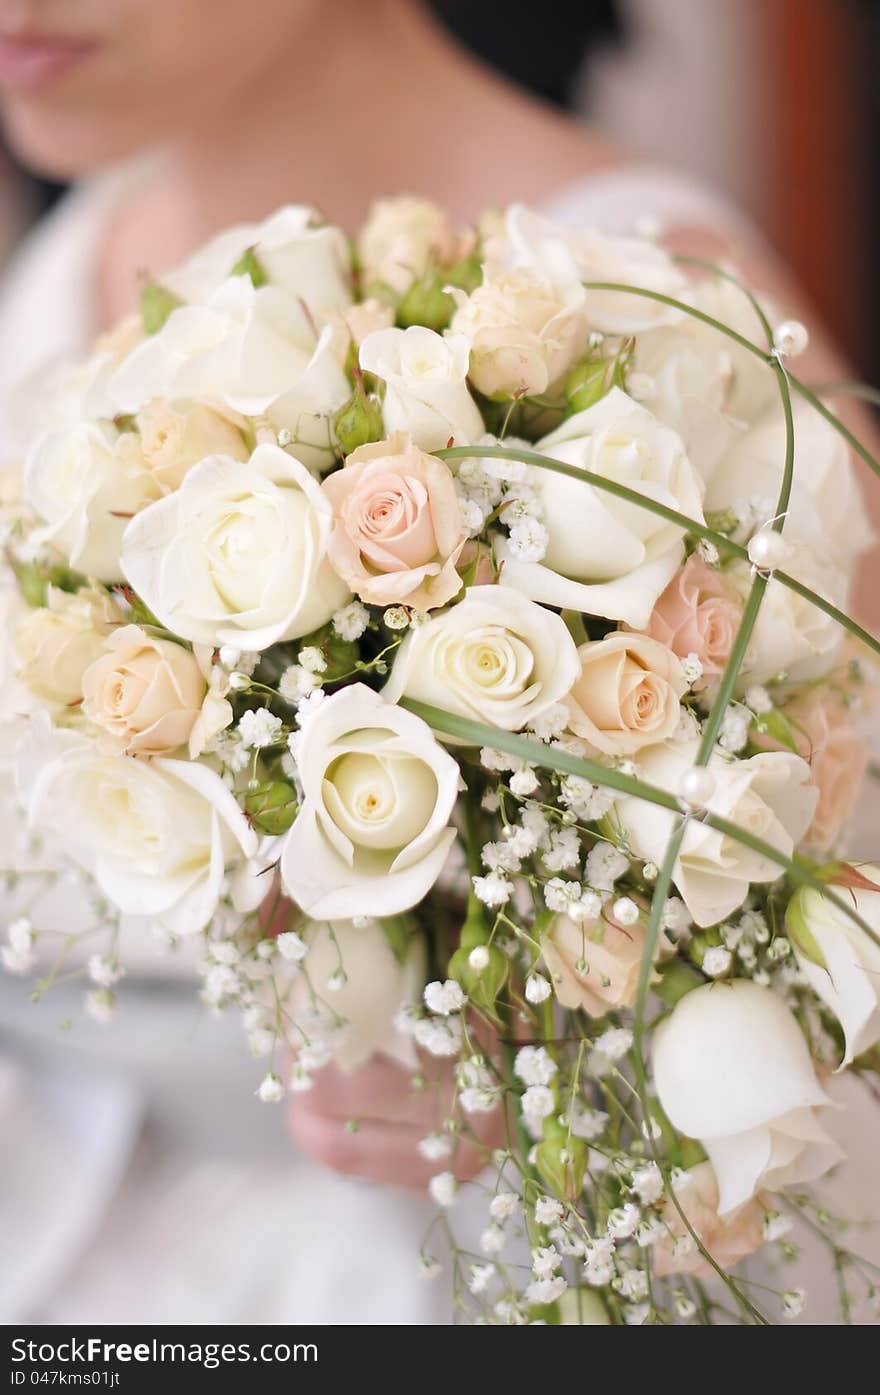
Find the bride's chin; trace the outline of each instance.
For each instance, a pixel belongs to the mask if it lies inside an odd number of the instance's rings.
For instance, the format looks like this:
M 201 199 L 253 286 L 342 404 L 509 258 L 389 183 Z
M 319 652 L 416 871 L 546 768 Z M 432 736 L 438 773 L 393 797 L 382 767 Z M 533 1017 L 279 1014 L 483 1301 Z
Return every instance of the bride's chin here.
M 29 169 L 42 176 L 64 181 L 82 176 L 104 166 L 127 158 L 149 145 L 151 134 L 106 113 L 79 115 L 61 107 L 50 109 L 47 104 L 8 98 L 3 103 L 3 126 L 6 143 L 19 160 Z

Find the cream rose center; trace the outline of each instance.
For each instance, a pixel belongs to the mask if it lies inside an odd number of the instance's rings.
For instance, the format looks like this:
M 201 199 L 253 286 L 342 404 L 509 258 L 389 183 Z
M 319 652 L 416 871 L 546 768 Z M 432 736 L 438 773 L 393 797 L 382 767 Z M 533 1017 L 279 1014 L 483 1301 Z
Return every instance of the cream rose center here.
M 364 751 L 352 751 L 336 759 L 328 769 L 323 782 L 324 805 L 334 823 L 356 846 L 385 852 L 406 846 L 424 830 L 437 802 L 437 783 L 435 775 L 425 762 L 413 757 L 387 753 L 375 754 Z

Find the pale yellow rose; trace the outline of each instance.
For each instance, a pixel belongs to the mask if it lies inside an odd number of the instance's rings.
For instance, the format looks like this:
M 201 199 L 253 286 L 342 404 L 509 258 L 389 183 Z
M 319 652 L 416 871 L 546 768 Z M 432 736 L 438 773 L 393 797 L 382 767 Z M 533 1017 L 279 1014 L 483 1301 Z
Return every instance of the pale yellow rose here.
M 631 1005 L 635 998 L 646 935 L 646 923 L 643 915 L 632 925 L 625 926 L 616 922 L 609 902 L 597 919 L 576 922 L 563 913 L 557 915 L 541 939 L 542 956 L 551 978 L 556 996 L 561 1005 L 570 1009 L 581 1009 L 592 1017 L 601 1017 L 611 1010 Z M 664 957 L 672 950 L 664 935 L 658 941 L 656 957 Z
M 421 612 L 442 606 L 456 596 L 462 585 L 455 567 L 467 535 L 451 472 L 446 464 L 416 447 L 405 433 L 397 433 L 389 439 L 360 447 L 349 456 L 344 467 L 327 478 L 321 487 L 333 511 L 333 527 L 328 546 L 328 557 L 335 571 L 364 602 L 376 605 L 406 604 Z
M 742 1259 L 758 1250 L 764 1243 L 763 1225 L 765 1213 L 773 1208 L 770 1198 L 761 1193 L 744 1202 L 721 1218 L 718 1213 L 719 1193 L 717 1178 L 711 1163 L 703 1162 L 687 1170 L 687 1183 L 677 1191 L 678 1202 L 704 1246 L 723 1270 L 730 1270 Z M 660 1207 L 660 1218 L 667 1230 L 652 1248 L 654 1274 L 659 1278 L 675 1274 L 688 1274 L 698 1278 L 711 1278 L 714 1272 L 696 1247 L 673 1201 L 667 1196 Z
M 666 646 L 643 634 L 616 632 L 598 641 L 579 646 L 580 674 L 567 698 L 570 729 L 603 753 L 611 755 L 629 755 L 644 746 L 670 738 L 679 724 L 680 700 L 687 686 L 680 661 Z
M 466 298 L 462 299 L 452 321 L 451 330 L 466 337 L 470 345 L 470 378 L 474 385 L 490 398 L 506 397 L 523 390 L 533 395 L 545 392 L 563 375 L 585 346 L 587 329 L 583 289 L 578 283 L 558 288 L 534 273 L 522 270 L 492 273 Z
M 455 258 L 455 237 L 446 212 L 428 200 L 416 197 L 404 196 L 395 198 L 378 200 L 371 207 L 368 218 L 358 240 L 358 249 L 363 268 L 364 283 L 381 282 L 402 297 L 416 279 L 422 276 L 432 263 L 448 263 Z
M 188 741 L 207 690 L 206 680 L 194 655 L 177 643 L 152 637 L 133 624 L 113 632 L 105 642 L 105 652 L 89 666 L 82 678 L 84 715 L 110 735 L 121 750 L 129 754 L 152 755 L 171 752 Z
M 20 676 L 31 691 L 50 704 L 73 707 L 83 700 L 83 673 L 103 651 L 105 637 L 119 617 L 108 597 L 102 592 L 85 588 L 73 595 L 50 586 L 47 597 L 47 605 L 27 612 L 18 623 L 15 633 L 15 644 Z
M 154 399 L 137 415 L 136 422 L 140 435 L 140 447 L 147 465 L 164 492 L 177 489 L 190 468 L 208 455 L 221 455 L 242 461 L 248 459 L 249 453 L 241 432 L 233 421 L 199 402 L 187 402 L 176 405 L 162 399 Z
M 342 331 L 339 338 L 342 360 L 344 362 L 352 342 L 357 349 L 369 334 L 389 328 L 393 325 L 395 316 L 393 307 L 375 298 L 368 298 L 349 307 L 337 311 L 331 319 L 331 324 Z

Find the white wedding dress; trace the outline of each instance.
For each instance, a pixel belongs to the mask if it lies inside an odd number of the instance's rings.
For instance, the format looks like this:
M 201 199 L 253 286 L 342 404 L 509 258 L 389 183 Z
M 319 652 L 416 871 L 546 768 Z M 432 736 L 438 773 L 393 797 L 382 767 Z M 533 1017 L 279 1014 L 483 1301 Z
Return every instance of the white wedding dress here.
M 190 981 L 147 948 L 129 944 L 122 956 L 138 970 L 122 983 L 120 1013 L 102 1028 L 81 1015 L 82 985 L 57 989 L 33 1006 L 20 979 L 0 978 L 0 1322 L 415 1323 L 449 1322 L 448 1274 L 429 1284 L 417 1279 L 417 1254 L 434 1210 L 414 1195 L 341 1178 L 297 1154 L 284 1133 L 281 1111 L 253 1098 L 261 1067 L 247 1056 L 243 1035 L 232 1017 L 214 1021 L 198 1004 Z M 133 174 L 106 175 L 74 191 L 26 241 L 0 284 L 0 389 L 9 403 L 3 422 L 3 458 L 14 449 L 20 405 L 13 388 L 48 361 L 83 350 L 92 332 L 90 301 L 103 230 Z M 647 168 L 607 172 L 582 179 L 545 204 L 545 212 L 564 220 L 627 230 L 643 215 L 671 224 L 736 228 L 736 215 L 714 196 L 675 174 Z M 857 1093 L 840 1129 L 854 1159 L 836 1193 L 851 1213 L 870 1213 L 872 1160 L 880 1147 L 880 1108 Z M 75 885 L 61 884 L 42 903 L 40 921 L 73 927 L 80 912 Z M 22 845 L 7 789 L 0 827 L 1 865 L 24 866 L 31 855 Z M 829 1292 L 817 1288 L 804 1320 L 834 1321 Z M 5 896 L 3 923 L 21 909 L 23 892 Z M 475 1194 L 473 1226 L 485 1223 L 485 1200 Z

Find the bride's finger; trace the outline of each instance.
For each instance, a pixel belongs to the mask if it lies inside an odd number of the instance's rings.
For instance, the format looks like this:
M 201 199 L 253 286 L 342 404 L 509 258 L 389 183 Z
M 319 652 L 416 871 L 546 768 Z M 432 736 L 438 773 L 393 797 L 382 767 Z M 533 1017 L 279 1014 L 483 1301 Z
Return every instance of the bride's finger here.
M 446 1166 L 462 1181 L 468 1180 L 481 1171 L 486 1161 L 486 1150 L 465 1139 L 459 1141 L 454 1156 L 444 1164 L 425 1159 L 417 1152 L 421 1130 L 411 1125 L 367 1120 L 353 1132 L 339 1121 L 316 1113 L 297 1113 L 294 1109 L 291 1116 L 291 1130 L 298 1145 L 312 1158 L 342 1174 L 376 1182 L 425 1190 L 431 1177 Z

